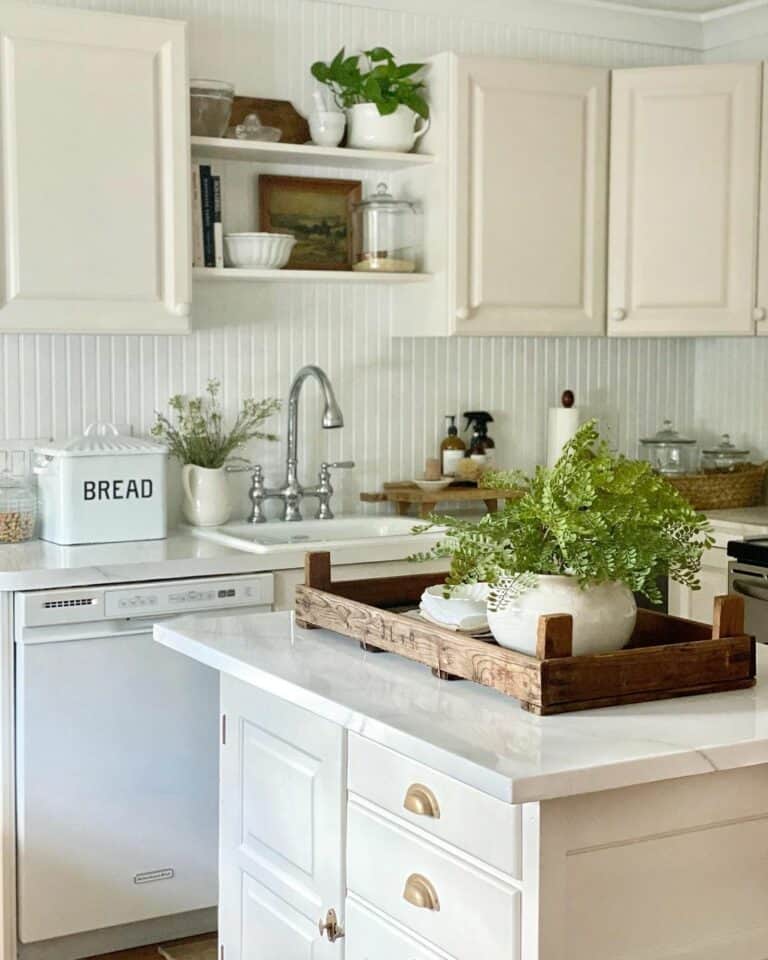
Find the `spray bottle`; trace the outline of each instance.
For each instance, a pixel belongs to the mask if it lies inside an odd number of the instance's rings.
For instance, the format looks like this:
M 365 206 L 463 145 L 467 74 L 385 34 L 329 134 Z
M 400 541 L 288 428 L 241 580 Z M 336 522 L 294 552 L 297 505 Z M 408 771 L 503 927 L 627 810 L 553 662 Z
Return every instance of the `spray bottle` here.
M 466 420 L 466 430 L 473 429 L 467 455 L 483 466 L 490 467 L 495 465 L 495 441 L 487 434 L 487 423 L 493 422 L 493 418 L 487 411 L 471 411 L 463 413 Z

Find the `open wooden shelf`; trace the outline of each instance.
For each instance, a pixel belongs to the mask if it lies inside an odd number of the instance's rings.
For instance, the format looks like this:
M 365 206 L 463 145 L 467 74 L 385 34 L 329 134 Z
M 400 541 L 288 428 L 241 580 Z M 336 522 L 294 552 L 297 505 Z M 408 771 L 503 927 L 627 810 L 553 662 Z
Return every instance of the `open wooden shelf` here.
M 346 167 L 355 169 L 368 168 L 378 170 L 394 170 L 429 165 L 435 160 L 432 156 L 418 153 L 400 153 L 342 148 L 338 147 L 332 148 L 303 144 L 273 143 L 222 138 L 191 137 L 192 156 L 226 160 L 234 160 L 261 163 L 332 167 Z
M 198 268 L 193 268 L 193 278 L 204 280 L 235 280 L 257 282 L 341 282 L 385 284 L 396 284 L 425 282 L 431 278 L 431 274 L 417 273 L 382 273 L 351 271 L 272 269 L 267 270 L 230 268 Z

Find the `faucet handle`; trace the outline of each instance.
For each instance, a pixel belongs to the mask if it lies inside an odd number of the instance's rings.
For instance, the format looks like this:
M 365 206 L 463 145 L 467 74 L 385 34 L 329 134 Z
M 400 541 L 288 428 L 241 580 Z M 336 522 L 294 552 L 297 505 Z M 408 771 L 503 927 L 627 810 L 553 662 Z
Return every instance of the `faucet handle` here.
M 321 471 L 327 471 L 331 469 L 350 468 L 354 468 L 356 464 L 354 461 L 348 460 L 349 461 L 327 462 L 321 463 Z

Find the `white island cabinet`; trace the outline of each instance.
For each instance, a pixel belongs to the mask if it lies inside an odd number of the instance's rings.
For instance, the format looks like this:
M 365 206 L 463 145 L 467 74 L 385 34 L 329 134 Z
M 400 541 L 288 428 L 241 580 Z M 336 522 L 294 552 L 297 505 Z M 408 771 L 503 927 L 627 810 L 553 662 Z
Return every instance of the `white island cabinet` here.
M 186 331 L 190 309 L 189 142 L 186 47 L 186 25 L 182 22 L 47 7 L 6 1 L 0 5 L 0 64 L 3 92 L 0 113 L 0 331 L 103 332 L 150 333 Z
M 155 627 L 155 640 L 222 672 L 222 742 L 220 934 L 224 960 L 620 960 L 764 960 L 768 928 L 768 693 L 762 688 L 543 718 L 524 713 L 516 702 L 478 684 L 440 682 L 422 665 L 391 655 L 365 654 L 353 641 L 330 632 L 298 629 L 287 612 L 259 616 L 183 620 Z M 768 651 L 760 648 L 759 670 L 768 669 Z

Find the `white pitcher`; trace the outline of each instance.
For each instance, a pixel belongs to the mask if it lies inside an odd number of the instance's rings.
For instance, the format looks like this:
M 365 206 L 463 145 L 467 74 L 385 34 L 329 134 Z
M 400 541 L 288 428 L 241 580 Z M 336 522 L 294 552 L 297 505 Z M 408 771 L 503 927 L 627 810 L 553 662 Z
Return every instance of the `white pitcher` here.
M 182 509 L 185 517 L 190 524 L 200 526 L 215 526 L 223 524 L 229 519 L 231 511 L 231 502 L 227 475 L 224 468 L 206 468 L 192 464 L 187 464 L 182 467 L 181 476 L 183 492 Z
M 394 113 L 382 116 L 373 102 L 353 105 L 348 112 L 348 146 L 354 148 L 402 152 L 410 152 L 429 127 L 429 120 L 420 117 L 405 105 L 400 105 Z

